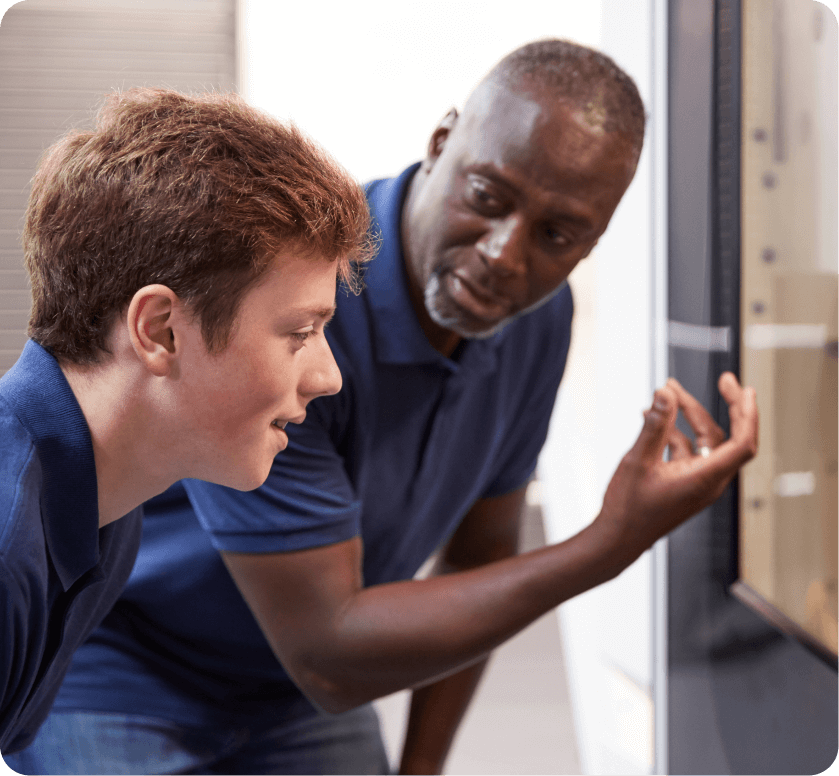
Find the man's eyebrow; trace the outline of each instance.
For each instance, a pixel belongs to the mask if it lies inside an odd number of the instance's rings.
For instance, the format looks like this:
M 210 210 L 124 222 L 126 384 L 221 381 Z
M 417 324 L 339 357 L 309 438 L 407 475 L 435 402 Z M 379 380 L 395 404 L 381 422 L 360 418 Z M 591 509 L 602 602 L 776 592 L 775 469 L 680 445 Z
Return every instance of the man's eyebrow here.
M 475 174 L 486 177 L 502 185 L 513 186 L 513 181 L 508 181 L 505 175 L 494 164 L 483 162 L 479 162 L 466 167 L 464 171 L 466 175 Z
M 588 229 L 592 228 L 592 220 L 586 215 L 578 214 L 571 212 L 557 212 L 552 216 L 552 220 L 571 224 L 580 228 Z
M 519 190 L 520 186 L 516 180 L 511 178 L 506 175 L 494 165 L 487 163 L 480 163 L 470 166 L 465 170 L 466 174 L 476 174 L 488 178 L 501 188 L 505 188 L 512 192 Z M 591 228 L 592 224 L 590 216 L 585 212 L 576 212 L 568 206 L 564 209 L 552 208 L 548 215 L 549 220 L 569 223 L 582 228 Z

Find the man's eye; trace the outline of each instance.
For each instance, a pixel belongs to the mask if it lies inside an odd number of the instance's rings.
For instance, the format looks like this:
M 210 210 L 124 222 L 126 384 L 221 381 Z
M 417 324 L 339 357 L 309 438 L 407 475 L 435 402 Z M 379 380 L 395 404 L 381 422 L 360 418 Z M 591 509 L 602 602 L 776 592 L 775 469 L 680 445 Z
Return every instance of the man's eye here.
M 469 199 L 473 205 L 485 211 L 491 211 L 500 210 L 502 206 L 502 202 L 488 190 L 479 184 L 471 182 L 468 193 Z
M 291 334 L 292 338 L 298 342 L 302 344 L 311 337 L 315 333 L 314 330 L 308 330 L 303 332 L 295 332 Z
M 556 245 L 567 245 L 570 241 L 566 234 L 559 230 L 552 227 L 546 227 L 545 232 L 546 238 L 552 243 Z

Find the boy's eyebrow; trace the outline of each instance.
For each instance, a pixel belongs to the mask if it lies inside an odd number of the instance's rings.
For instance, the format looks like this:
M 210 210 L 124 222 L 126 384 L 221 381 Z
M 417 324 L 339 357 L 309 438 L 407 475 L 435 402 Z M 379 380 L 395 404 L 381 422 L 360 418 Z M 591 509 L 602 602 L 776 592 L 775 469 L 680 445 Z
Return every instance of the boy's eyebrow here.
M 328 307 L 315 307 L 293 308 L 288 311 L 289 316 L 300 317 L 314 317 L 328 320 L 332 318 L 336 311 L 336 306 L 333 305 Z

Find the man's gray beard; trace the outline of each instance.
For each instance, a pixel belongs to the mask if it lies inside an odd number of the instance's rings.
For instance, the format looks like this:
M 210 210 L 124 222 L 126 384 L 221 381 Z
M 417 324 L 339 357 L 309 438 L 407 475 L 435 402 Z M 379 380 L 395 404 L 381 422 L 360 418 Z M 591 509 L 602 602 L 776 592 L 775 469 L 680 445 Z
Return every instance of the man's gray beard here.
M 438 325 L 453 332 L 466 339 L 486 339 L 492 337 L 507 325 L 514 318 L 506 318 L 496 324 L 489 329 L 475 331 L 465 328 L 459 318 L 452 315 L 446 315 L 442 309 L 439 299 L 442 294 L 441 282 L 438 274 L 432 273 L 425 287 L 424 298 L 426 310 L 433 321 Z
M 563 281 L 554 291 L 526 309 L 519 312 L 502 320 L 487 330 L 472 331 L 463 327 L 460 320 L 453 316 L 447 316 L 440 307 L 439 298 L 442 294 L 440 279 L 438 273 L 432 273 L 425 287 L 424 298 L 426 310 L 433 321 L 438 325 L 453 332 L 466 339 L 486 339 L 492 337 L 513 321 L 545 305 L 567 285 L 567 280 Z

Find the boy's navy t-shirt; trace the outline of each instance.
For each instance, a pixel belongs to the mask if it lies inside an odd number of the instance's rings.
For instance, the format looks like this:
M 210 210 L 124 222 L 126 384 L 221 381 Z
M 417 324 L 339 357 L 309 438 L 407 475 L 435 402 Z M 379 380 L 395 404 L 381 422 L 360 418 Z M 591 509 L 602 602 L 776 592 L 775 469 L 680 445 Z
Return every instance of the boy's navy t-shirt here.
M 0 380 L 0 752 L 8 754 L 26 747 L 49 711 L 75 650 L 106 615 L 129 577 L 140 542 L 141 507 L 99 530 L 98 495 L 92 443 L 85 417 L 55 359 L 39 345 L 29 340 L 16 364 Z

